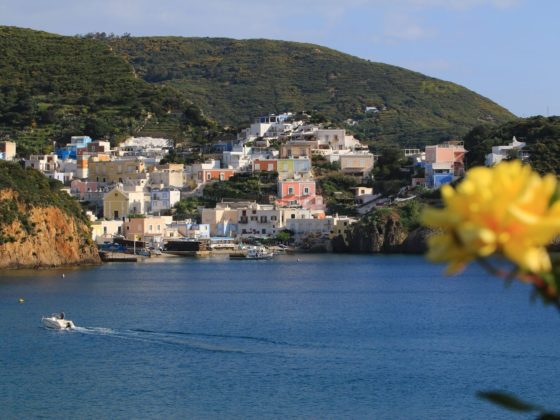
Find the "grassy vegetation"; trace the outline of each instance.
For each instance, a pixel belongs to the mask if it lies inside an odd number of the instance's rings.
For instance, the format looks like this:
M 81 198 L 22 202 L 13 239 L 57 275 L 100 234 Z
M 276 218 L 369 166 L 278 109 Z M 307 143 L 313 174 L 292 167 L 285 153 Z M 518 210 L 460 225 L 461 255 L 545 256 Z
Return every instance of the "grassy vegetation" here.
M 275 196 L 277 191 L 277 174 L 269 172 L 261 172 L 253 174 L 236 174 L 227 181 L 215 182 L 206 186 L 204 190 L 203 202 L 208 206 L 213 207 L 217 202 L 231 200 L 248 200 L 255 201 L 261 204 L 269 204 L 269 196 Z
M 125 57 L 139 76 L 148 82 L 163 86 L 171 86 L 185 94 L 209 116 L 224 124 L 248 123 L 255 116 L 271 112 L 313 110 L 338 124 L 348 118 L 359 120 L 359 124 L 351 128 L 362 138 L 417 146 L 464 134 L 472 127 L 482 122 L 501 123 L 513 118 L 511 113 L 487 99 L 458 85 L 432 78 L 401 68 L 380 63 L 375 63 L 312 44 L 265 40 L 238 40 L 218 38 L 140 37 L 122 37 L 104 39 L 115 51 Z M 374 114 L 364 114 L 365 106 L 376 106 L 381 112 Z
M 11 27 L 0 27 L 0 137 L 8 136 L 16 140 L 20 154 L 49 151 L 53 141 L 67 143 L 71 135 L 85 134 L 97 138 L 106 137 L 116 142 L 131 133 L 141 132 L 149 122 L 162 120 L 171 126 L 173 134 L 185 134 L 189 127 L 207 123 L 199 111 L 174 89 L 150 84 L 137 77 L 129 64 L 106 44 L 90 39 L 54 35 L 48 33 Z M 200 118 L 193 123 L 193 115 Z
M 352 216 L 356 215 L 355 204 L 355 196 L 354 192 L 351 188 L 361 185 L 358 179 L 352 176 L 345 175 L 337 171 L 333 171 L 318 177 L 318 183 L 320 193 L 323 197 L 329 214 L 347 215 Z

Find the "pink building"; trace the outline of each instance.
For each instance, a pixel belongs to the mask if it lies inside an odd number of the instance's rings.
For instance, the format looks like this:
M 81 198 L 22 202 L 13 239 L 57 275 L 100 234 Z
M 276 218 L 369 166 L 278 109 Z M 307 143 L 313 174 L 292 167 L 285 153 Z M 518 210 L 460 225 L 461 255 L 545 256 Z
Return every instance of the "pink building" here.
M 160 242 L 165 235 L 167 225 L 172 223 L 172 216 L 146 216 L 148 217 L 136 218 L 131 218 L 124 221 L 123 226 L 123 233 L 126 239 L 131 240 L 136 240 L 154 243 Z
M 425 151 L 426 156 L 425 160 L 427 164 L 452 163 L 453 167 L 454 176 L 462 176 L 464 173 L 464 159 L 466 151 L 463 146 L 463 142 L 457 141 L 451 141 L 438 145 L 426 146 Z
M 316 195 L 316 184 L 314 180 L 284 180 L 278 182 L 278 198 L 275 203 L 280 206 L 299 206 L 311 210 L 324 210 L 324 205 L 322 196 Z
M 99 187 L 97 181 L 90 181 L 73 180 L 71 183 L 71 194 L 76 197 L 80 200 L 84 200 L 87 193 L 96 192 Z

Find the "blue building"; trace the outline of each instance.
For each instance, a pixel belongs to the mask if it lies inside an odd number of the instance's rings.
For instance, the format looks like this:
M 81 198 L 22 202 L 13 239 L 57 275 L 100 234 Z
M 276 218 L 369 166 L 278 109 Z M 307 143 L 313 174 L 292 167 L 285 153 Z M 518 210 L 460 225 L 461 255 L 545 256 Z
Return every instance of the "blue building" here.
M 92 139 L 88 136 L 71 136 L 71 142 L 65 146 L 56 149 L 56 153 L 59 159 L 63 160 L 72 159 L 77 159 L 78 149 L 86 148 L 88 144 L 92 142 Z
M 433 188 L 439 188 L 441 185 L 451 183 L 455 179 L 454 174 L 454 167 L 453 162 L 444 162 L 442 163 L 426 163 L 425 168 L 425 176 L 428 187 Z

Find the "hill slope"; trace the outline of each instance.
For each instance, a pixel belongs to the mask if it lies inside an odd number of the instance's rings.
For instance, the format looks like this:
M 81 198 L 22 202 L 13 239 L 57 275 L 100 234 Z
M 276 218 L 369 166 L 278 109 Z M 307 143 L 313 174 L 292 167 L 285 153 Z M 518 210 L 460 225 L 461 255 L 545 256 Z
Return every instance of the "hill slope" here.
M 537 116 L 528 118 L 519 119 L 497 126 L 479 126 L 472 129 L 465 137 L 465 148 L 470 151 L 465 155 L 469 167 L 480 165 L 484 165 L 485 155 L 491 152 L 492 146 L 504 145 L 509 144 L 514 136 L 520 141 L 526 143 L 524 150 L 529 153 L 529 163 L 537 170 L 542 173 L 553 173 L 560 174 L 560 117 L 556 116 L 550 117 Z
M 502 123 L 514 117 L 511 113 L 489 100 L 458 85 L 432 78 L 398 67 L 371 62 L 316 45 L 290 42 L 263 40 L 237 40 L 217 38 L 140 37 L 123 37 L 106 40 L 116 52 L 122 54 L 134 67 L 138 75 L 148 82 L 172 86 L 186 95 L 208 115 L 224 124 L 244 123 L 259 115 L 271 112 L 315 110 L 332 120 L 340 122 L 348 118 L 363 119 L 365 106 L 376 106 L 382 111 L 363 120 L 358 127 L 364 137 L 383 138 L 405 144 L 430 143 L 448 136 L 463 135 L 472 127 L 483 122 Z
M 181 112 L 190 107 L 183 97 L 175 90 L 152 85 L 138 78 L 129 64 L 120 56 L 114 53 L 108 45 L 90 39 L 62 36 L 32 30 L 0 26 L 0 135 L 8 135 L 17 141 L 19 150 L 34 152 L 49 148 L 51 140 L 68 142 L 70 135 L 87 134 L 96 138 L 107 137 L 117 140 L 138 129 L 145 123 L 147 116 L 164 117 L 171 111 L 181 116 Z M 175 124 L 173 128 L 178 128 L 180 124 Z

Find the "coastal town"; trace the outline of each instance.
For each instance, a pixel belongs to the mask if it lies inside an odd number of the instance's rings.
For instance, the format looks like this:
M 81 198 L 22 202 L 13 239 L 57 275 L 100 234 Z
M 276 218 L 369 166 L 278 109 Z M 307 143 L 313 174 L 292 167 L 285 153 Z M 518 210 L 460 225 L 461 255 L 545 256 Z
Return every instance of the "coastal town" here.
M 3 378 L 0 399 L 0 419 L 508 419 L 513 418 L 560 419 L 560 399 L 551 391 L 559 386 L 560 236 L 560 109 L 556 46 L 560 2 L 530 2 L 526 0 L 425 0 L 325 2 L 185 1 L 20 1 L 0 1 L 0 303 L 0 364 Z
M 87 136 L 73 136 L 67 145 L 54 148 L 54 152 L 21 159 L 22 167 L 35 169 L 65 185 L 63 189 L 87 208 L 93 239 L 101 249 L 132 250 L 133 254 L 165 251 L 191 255 L 238 251 L 240 244 L 265 241 L 298 249 L 330 249 L 330 241 L 337 236 L 345 240 L 348 229 L 362 216 L 381 206 L 415 198 L 414 189 L 418 187 L 436 189 L 463 176 L 465 151 L 462 141 L 451 141 L 418 149 L 402 149 L 403 156 L 407 159 L 413 172 L 410 185 L 390 197 L 376 192 L 372 186 L 372 172 L 378 156 L 343 128 L 325 128 L 296 119 L 293 113 L 257 117 L 250 126 L 240 131 L 235 139 L 217 142 L 209 146 L 210 152 L 205 160 L 188 164 L 168 162 L 170 154 L 189 156 L 190 150 L 175 150 L 172 140 L 147 137 L 130 138 L 114 148 L 107 140 L 95 140 Z M 262 202 L 224 197 L 213 206 L 199 206 L 186 218 L 176 211 L 180 204 L 204 196 L 205 186 L 227 181 L 234 176 L 265 175 L 276 184 L 276 195 L 270 195 Z M 355 217 L 329 213 L 314 174 L 314 164 L 316 160 L 326 163 L 343 175 L 354 177 L 357 186 L 353 188 Z M 514 153 L 523 158 L 528 158 L 522 150 L 525 144 L 514 139 L 510 144 L 493 147 L 485 162 L 489 167 Z M 16 144 L 4 140 L 0 145 L 0 159 L 15 160 Z

